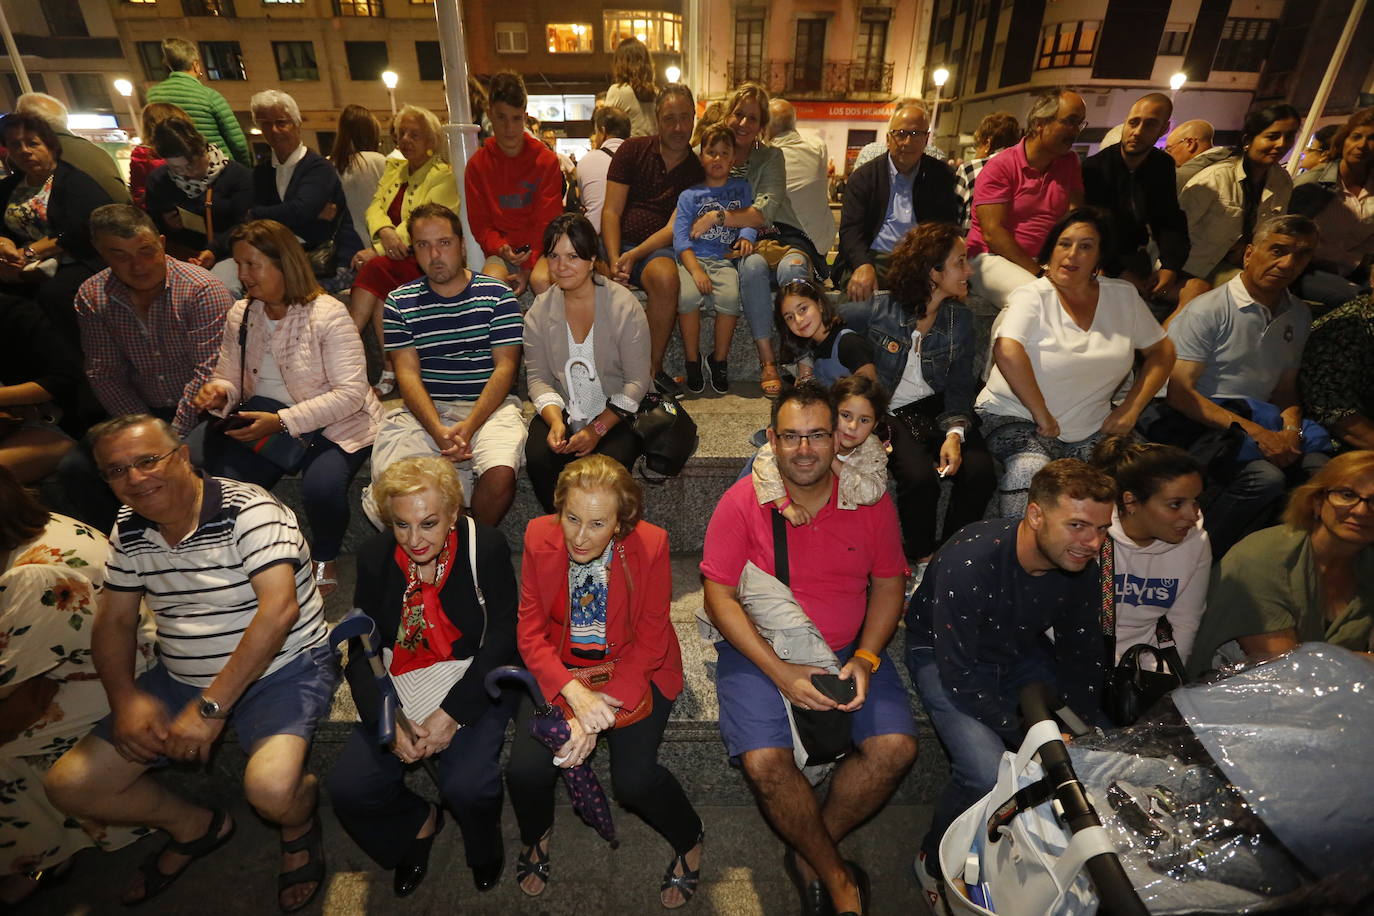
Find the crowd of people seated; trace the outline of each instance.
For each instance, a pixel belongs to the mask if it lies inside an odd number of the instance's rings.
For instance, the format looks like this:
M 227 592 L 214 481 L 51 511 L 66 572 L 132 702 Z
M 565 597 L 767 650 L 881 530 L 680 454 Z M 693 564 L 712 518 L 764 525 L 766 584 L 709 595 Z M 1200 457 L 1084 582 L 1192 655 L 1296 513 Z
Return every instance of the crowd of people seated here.
M 457 181 L 439 116 L 407 104 L 391 118 L 391 157 L 372 112 L 348 105 L 328 157 L 306 146 L 297 101 L 277 88 L 255 93 L 250 109 L 268 151 L 255 163 L 225 101 L 202 83 L 194 44 L 167 40 L 168 79 L 152 89 L 129 186 L 109 187 L 110 156 L 68 132 L 57 100 L 31 93 L 0 124 L 9 167 L 0 204 L 0 632 L 37 634 L 0 642 L 0 744 L 7 781 L 25 778 L 33 828 L 0 825 L 13 854 L 0 897 L 14 903 L 82 846 L 118 847 L 149 827 L 168 833 L 125 891 L 126 903 L 151 899 L 235 833 L 231 815 L 176 795 L 148 774 L 168 761 L 203 761 L 230 721 L 249 759 L 243 790 L 257 812 L 281 829 L 280 908 L 302 909 L 327 880 L 309 741 L 341 677 L 323 618 L 352 514 L 361 509 L 380 531 L 357 550 L 357 605 L 380 625 L 382 655 L 407 716 L 390 748 L 377 747 L 372 706 L 324 784 L 342 825 L 406 896 L 422 882 L 446 809 L 458 823 L 478 892 L 502 879 L 501 756 L 507 721 L 519 723 L 506 772 L 521 837 L 515 882 L 532 897 L 556 883 L 553 782 L 608 744 L 612 792 L 672 847 L 658 900 L 676 909 L 697 893 L 705 850 L 702 817 L 657 752 L 684 674 L 674 627 L 667 519 L 646 517 L 635 415 L 650 400 L 735 390 L 727 360 L 739 315 L 744 315 L 771 410 L 764 443 L 710 516 L 700 568 L 724 745 L 779 836 L 806 914 L 867 912 L 872 885 L 839 844 L 888 800 L 917 755 L 913 705 L 887 652 L 902 621 L 910 680 L 954 764 L 914 868 L 934 904 L 943 891 L 936 850 L 942 828 L 991 787 L 1002 750 L 1019 744 L 1018 686 L 1045 678 L 1086 722 L 1101 723 L 1105 675 L 1129 646 L 1171 638 L 1191 675 L 1315 641 L 1374 651 L 1374 108 L 1357 112 L 1324 139 L 1294 184 L 1284 166 L 1303 115 L 1286 104 L 1251 112 L 1234 147 L 1213 146 L 1209 123 L 1173 124 L 1170 97 L 1149 92 L 1132 104 L 1117 141 L 1079 163 L 1086 104 L 1069 88 L 1037 98 L 1023 121 L 999 111 L 977 128 L 977 155 L 957 169 L 928 153 L 931 117 L 919 99 L 895 103 L 882 151 L 848 176 L 837 226 L 824 206 L 827 157 L 787 103 L 746 82 L 693 141 L 698 102 L 685 84 L 656 85 L 642 43 L 624 40 L 589 151 L 571 174 L 528 127 L 524 80 L 501 72 L 482 91 L 487 138 Z M 851 742 L 823 799 L 813 790 L 814 763 L 793 739 L 797 714 L 846 712 Z M 511 662 L 527 666 L 544 698 L 563 707 L 568 734 L 550 749 L 526 729 L 540 703 L 482 690 L 485 674 Z M 545 515 L 529 523 L 519 577 L 501 532 L 523 470 Z M 64 626 L 89 642 L 62 659 L 35 650 Z M 406 788 L 407 766 L 434 767 L 438 805 Z M 288 475 L 301 478 L 301 518 L 270 493 Z M 369 377 L 364 339 L 376 335 L 390 380 Z M 675 328 L 682 334 L 683 377 L 663 362 Z M 373 677 L 361 655 L 349 652 L 349 681 Z M 1103 596 L 1115 596 L 1115 630 L 1102 631 Z M 699 341 L 705 308 L 716 311 L 713 340 Z M 467 231 L 486 260 L 467 263 Z

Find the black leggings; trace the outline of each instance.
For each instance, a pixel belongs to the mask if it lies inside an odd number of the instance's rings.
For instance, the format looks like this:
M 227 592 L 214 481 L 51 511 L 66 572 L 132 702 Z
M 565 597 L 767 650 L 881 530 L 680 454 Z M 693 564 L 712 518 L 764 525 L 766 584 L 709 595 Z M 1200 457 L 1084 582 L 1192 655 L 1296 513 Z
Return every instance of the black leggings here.
M 602 733 L 599 742 L 610 746 L 611 790 L 618 801 L 639 816 L 666 839 L 679 856 L 694 848 L 703 824 L 676 778 L 656 760 L 672 704 L 652 684 L 653 710 L 642 721 Z M 517 818 L 523 847 L 534 846 L 552 826 L 554 817 L 554 789 L 561 769 L 552 763 L 553 754 L 530 734 L 529 726 L 534 710 L 531 699 L 524 697 L 518 710 L 507 773 L 511 804 Z
M 530 423 L 525 449 L 526 469 L 536 496 L 546 512 L 554 512 L 553 499 L 558 475 L 567 465 L 577 459 L 576 455 L 555 453 L 549 448 L 547 440 L 550 427 L 540 414 L 536 414 Z M 634 434 L 630 423 L 622 420 L 609 429 L 606 436 L 598 443 L 593 453 L 607 455 L 631 470 L 640 452 L 639 440 Z
M 961 465 L 952 478 L 952 490 L 940 540 L 935 537 L 941 480 L 935 472 L 943 437 L 933 419 L 943 409 L 943 398 L 937 395 L 903 408 L 903 412 L 914 412 L 929 419 L 930 433 L 917 437 L 903 420 L 889 416 L 888 421 L 892 431 L 889 468 L 897 484 L 897 506 L 906 558 L 914 562 L 928 556 L 946 539 L 965 525 L 983 518 L 997 484 L 993 460 L 980 433 L 972 425 L 965 427 L 965 436 L 961 449 Z

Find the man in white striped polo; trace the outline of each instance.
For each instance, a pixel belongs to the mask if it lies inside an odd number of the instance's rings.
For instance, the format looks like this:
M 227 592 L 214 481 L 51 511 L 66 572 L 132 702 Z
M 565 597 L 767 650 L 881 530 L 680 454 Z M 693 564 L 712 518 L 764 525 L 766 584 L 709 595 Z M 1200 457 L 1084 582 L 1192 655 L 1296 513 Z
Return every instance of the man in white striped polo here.
M 99 470 L 123 504 L 112 537 L 104 587 L 92 635 L 92 656 L 110 701 L 112 713 L 53 767 L 44 783 L 50 798 L 62 810 L 98 821 L 162 828 L 171 840 L 143 863 L 122 902 L 142 902 L 161 892 L 193 862 L 227 842 L 236 826 L 226 812 L 186 802 L 151 777 L 148 769 L 173 761 L 204 761 L 230 721 L 249 760 L 244 777 L 245 795 L 260 815 L 281 827 L 283 856 L 279 903 L 287 913 L 306 905 L 324 881 L 316 779 L 303 768 L 317 720 L 327 712 L 339 672 L 328 646 L 322 603 L 312 580 L 309 549 L 292 512 L 259 486 L 199 474 L 189 462 L 189 451 L 163 420 L 144 414 L 119 417 L 94 427 L 88 436 Z M 159 663 L 136 680 L 132 675 L 136 627 L 143 603 L 155 614 Z

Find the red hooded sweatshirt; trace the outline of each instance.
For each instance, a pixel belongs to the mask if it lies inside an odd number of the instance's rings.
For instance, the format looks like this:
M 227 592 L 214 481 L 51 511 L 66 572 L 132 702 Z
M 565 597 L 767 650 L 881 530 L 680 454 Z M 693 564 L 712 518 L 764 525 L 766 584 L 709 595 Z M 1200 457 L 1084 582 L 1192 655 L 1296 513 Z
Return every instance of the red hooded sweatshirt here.
M 533 267 L 535 260 L 542 255 L 542 238 L 546 226 L 563 211 L 563 183 L 558 157 L 537 139 L 525 133 L 523 150 L 512 158 L 500 150 L 494 137 L 488 138 L 466 165 L 465 188 L 470 222 L 476 239 L 487 256 L 494 256 L 504 243 L 515 249 L 528 244 L 532 258 L 524 263 L 526 267 Z

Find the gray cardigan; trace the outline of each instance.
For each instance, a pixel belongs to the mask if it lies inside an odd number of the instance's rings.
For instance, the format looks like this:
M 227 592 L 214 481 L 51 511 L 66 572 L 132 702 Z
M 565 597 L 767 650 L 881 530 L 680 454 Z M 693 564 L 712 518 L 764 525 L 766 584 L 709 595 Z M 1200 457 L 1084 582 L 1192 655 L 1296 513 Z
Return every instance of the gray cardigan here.
M 638 300 L 622 285 L 594 276 L 596 285 L 593 330 L 593 346 L 597 376 L 612 405 L 624 411 L 636 411 L 650 384 L 650 344 L 647 320 Z M 565 409 L 568 393 L 565 370 L 569 354 L 564 292 L 555 284 L 537 298 L 524 317 L 523 350 L 529 396 L 537 412 L 553 403 Z

